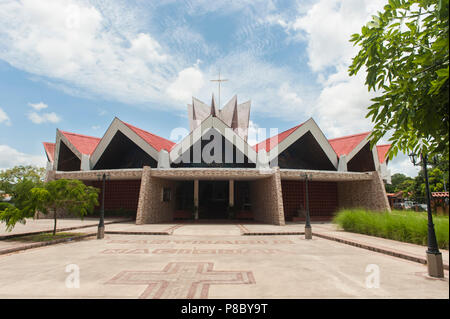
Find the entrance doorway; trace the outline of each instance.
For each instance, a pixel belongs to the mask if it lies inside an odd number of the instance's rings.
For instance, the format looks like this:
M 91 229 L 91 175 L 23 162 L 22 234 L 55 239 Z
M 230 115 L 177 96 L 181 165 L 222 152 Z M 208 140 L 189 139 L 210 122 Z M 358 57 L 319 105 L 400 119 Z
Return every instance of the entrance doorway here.
M 199 181 L 199 219 L 226 219 L 228 218 L 229 192 L 229 181 Z

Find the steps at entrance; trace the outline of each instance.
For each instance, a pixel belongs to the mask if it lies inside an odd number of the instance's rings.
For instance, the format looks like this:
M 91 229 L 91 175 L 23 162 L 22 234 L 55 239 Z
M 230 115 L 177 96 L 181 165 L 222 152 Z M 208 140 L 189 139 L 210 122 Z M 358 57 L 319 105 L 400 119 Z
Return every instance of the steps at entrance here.
M 184 224 L 173 231 L 172 235 L 191 235 L 220 236 L 240 236 L 241 232 L 239 228 L 236 224 L 212 224 L 206 223 L 204 224 Z

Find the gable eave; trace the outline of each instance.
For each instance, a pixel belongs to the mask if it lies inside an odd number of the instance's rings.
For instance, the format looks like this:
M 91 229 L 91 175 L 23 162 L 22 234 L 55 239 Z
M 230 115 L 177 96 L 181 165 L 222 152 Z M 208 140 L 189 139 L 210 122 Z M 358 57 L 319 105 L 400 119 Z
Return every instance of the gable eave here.
M 155 160 L 158 162 L 158 151 L 146 141 L 123 122 L 119 118 L 115 117 L 98 144 L 96 148 L 90 157 L 90 167 L 94 168 L 108 147 L 115 135 L 119 131 L 123 134 Z
M 305 122 L 292 132 L 274 147 L 269 151 L 269 160 L 272 161 L 290 146 L 302 137 L 308 132 L 310 132 L 329 160 L 336 169 L 338 168 L 338 157 L 336 153 L 327 139 L 314 120 L 311 118 Z
M 60 147 L 61 142 L 63 142 L 77 158 L 81 161 L 82 159 L 82 154 L 70 141 L 61 130 L 57 129 L 56 128 L 56 132 L 55 151 L 53 165 L 53 170 L 57 171 L 59 159 Z
M 170 163 L 172 163 L 176 161 L 198 141 L 206 134 L 208 130 L 213 129 L 217 131 L 248 158 L 251 162 L 256 163 L 257 158 L 255 150 L 241 137 L 237 134 L 219 118 L 211 116 L 209 116 L 201 122 L 199 126 L 192 131 L 181 141 L 174 146 L 169 153 Z

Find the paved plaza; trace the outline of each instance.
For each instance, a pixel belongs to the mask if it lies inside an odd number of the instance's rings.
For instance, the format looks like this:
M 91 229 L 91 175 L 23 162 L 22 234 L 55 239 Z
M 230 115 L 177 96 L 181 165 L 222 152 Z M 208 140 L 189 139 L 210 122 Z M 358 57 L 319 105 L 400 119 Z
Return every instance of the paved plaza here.
M 449 298 L 448 270 L 444 279 L 428 278 L 426 266 L 413 262 L 317 237 L 306 241 L 303 235 L 246 236 L 241 226 L 236 224 L 160 224 L 147 226 L 149 231 L 168 231 L 171 235 L 133 235 L 108 233 L 103 241 L 92 238 L 81 241 L 60 244 L 0 255 L 0 298 L 236 298 Z M 129 223 L 107 225 L 106 231 L 134 231 L 139 228 Z M 268 231 L 266 225 L 244 224 L 246 230 Z M 302 231 L 303 225 L 276 227 L 284 231 Z M 318 230 L 331 232 L 330 225 L 313 225 Z M 95 227 L 77 230 L 81 232 L 95 231 Z M 425 251 L 425 247 L 407 244 L 412 247 Z M 444 257 L 448 265 L 448 251 L 444 251 Z M 73 278 L 79 278 L 79 288 L 76 282 Z M 142 225 L 138 230 L 145 231 Z

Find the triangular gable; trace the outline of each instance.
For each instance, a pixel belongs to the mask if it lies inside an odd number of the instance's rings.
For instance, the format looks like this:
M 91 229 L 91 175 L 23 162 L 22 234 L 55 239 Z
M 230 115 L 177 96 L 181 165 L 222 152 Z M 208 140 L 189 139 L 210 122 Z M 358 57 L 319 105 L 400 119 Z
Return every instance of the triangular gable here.
M 269 160 L 271 161 L 308 132 L 310 132 L 322 149 L 332 164 L 337 170 L 338 164 L 338 157 L 323 133 L 314 120 L 311 117 L 309 120 L 303 123 L 281 133 L 253 146 L 256 151 L 263 149 L 269 153 Z
M 384 145 L 377 145 L 378 159 L 380 164 L 386 162 L 384 161 L 388 162 L 388 158 L 386 156 L 390 148 L 391 144 L 386 144 Z
M 74 155 L 81 161 L 83 157 L 83 155 L 88 156 L 90 155 L 98 144 L 100 140 L 100 138 L 84 135 L 63 131 L 57 129 L 56 135 L 56 139 L 54 157 L 54 170 L 57 170 L 60 150 L 60 146 L 61 142 L 65 144 Z
M 90 159 L 90 166 L 94 167 L 97 163 L 118 131 L 119 131 L 149 155 L 157 161 L 158 161 L 158 154 L 161 150 L 165 150 L 169 151 L 175 143 L 170 141 L 124 122 L 117 118 L 115 118 L 109 127 L 93 152 Z
M 55 143 L 45 142 L 43 142 L 43 144 L 46 154 L 48 161 L 53 163 L 54 162 L 55 152 Z
M 257 159 L 255 150 L 243 139 L 221 120 L 216 117 L 210 116 L 202 121 L 200 125 L 192 131 L 180 142 L 173 147 L 170 152 L 170 161 L 171 163 L 175 162 L 198 141 L 212 128 L 216 130 L 238 150 L 252 162 L 255 163 Z

